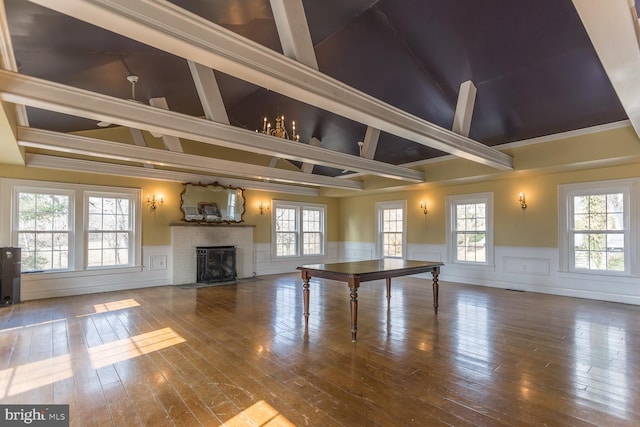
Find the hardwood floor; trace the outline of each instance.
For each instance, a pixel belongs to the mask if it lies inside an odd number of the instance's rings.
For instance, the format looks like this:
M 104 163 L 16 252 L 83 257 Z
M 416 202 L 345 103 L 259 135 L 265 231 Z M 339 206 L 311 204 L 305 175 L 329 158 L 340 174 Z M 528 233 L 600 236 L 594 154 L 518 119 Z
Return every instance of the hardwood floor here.
M 266 276 L 232 285 L 195 289 L 164 287 L 26 302 L 0 309 L 0 404 L 69 404 L 71 426 L 195 425 L 404 426 L 446 425 L 463 426 L 636 426 L 640 417 L 640 307 L 634 306 L 441 282 L 439 314 L 434 317 L 430 280 L 410 277 L 393 279 L 391 305 L 387 308 L 384 281 L 362 283 L 359 294 L 358 342 L 351 343 L 348 288 L 344 283 L 312 279 L 309 327 L 306 334 L 302 312 L 302 282 L 298 274 Z

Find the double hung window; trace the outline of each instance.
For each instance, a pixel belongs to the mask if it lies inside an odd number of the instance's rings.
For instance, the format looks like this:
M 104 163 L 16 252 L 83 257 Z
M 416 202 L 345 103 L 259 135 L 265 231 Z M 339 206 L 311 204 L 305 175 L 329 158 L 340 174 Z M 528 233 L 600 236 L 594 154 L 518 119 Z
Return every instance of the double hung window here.
M 491 193 L 484 193 L 460 196 L 447 196 L 447 204 L 448 214 L 447 218 L 448 240 L 448 247 L 450 258 L 453 262 L 460 263 L 487 265 L 493 265 L 493 197 Z
M 141 265 L 141 247 L 140 190 L 133 189 L 15 180 L 5 180 L 2 187 L 9 189 L 12 221 L 10 225 L 12 243 L 22 248 L 22 259 L 21 268 L 23 272 L 78 271 L 96 268 L 132 267 Z
M 129 265 L 132 254 L 132 246 L 134 229 L 132 216 L 133 208 L 133 197 L 126 195 L 103 195 L 95 194 L 86 196 L 86 204 L 88 208 L 87 229 L 87 267 L 119 266 Z
M 378 222 L 378 251 L 382 257 L 395 258 L 403 258 L 406 251 L 406 201 L 396 201 L 394 202 L 380 202 L 376 204 Z
M 637 183 L 632 180 L 616 180 L 616 181 L 563 185 L 559 187 L 560 201 L 560 230 L 561 268 L 566 271 L 577 272 L 595 272 L 607 274 L 630 274 L 632 254 L 635 250 L 637 226 L 630 222 L 634 208 L 632 200 Z
M 274 252 L 276 257 L 298 257 L 323 255 L 326 241 L 325 233 L 326 223 L 326 207 L 322 205 L 295 202 L 273 201 L 273 208 Z
M 17 192 L 17 217 L 16 236 L 17 244 L 22 250 L 21 269 L 27 271 L 68 270 L 70 261 L 70 251 L 72 254 L 74 233 L 73 222 L 73 214 L 74 200 L 72 192 L 32 189 Z

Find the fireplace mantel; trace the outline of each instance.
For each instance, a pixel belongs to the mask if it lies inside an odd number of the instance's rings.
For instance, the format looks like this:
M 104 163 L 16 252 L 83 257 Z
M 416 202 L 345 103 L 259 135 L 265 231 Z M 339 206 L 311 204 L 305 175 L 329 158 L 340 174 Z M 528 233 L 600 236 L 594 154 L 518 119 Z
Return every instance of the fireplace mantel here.
M 178 223 L 170 225 L 172 246 L 173 266 L 173 285 L 196 283 L 196 246 L 233 246 L 237 247 L 236 260 L 238 278 L 245 278 L 252 277 L 255 271 L 254 262 L 254 254 L 253 231 L 256 226 L 232 224 L 234 225 Z
M 255 228 L 255 225 L 247 224 L 239 224 L 217 223 L 195 222 L 179 222 L 177 223 L 169 223 L 170 227 L 214 227 L 237 228 Z

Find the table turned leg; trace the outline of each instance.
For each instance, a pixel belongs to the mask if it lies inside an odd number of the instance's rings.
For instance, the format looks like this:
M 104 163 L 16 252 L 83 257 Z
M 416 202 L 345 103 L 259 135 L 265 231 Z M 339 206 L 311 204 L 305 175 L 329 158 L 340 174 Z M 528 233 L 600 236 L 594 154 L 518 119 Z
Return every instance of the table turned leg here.
M 357 326 L 357 319 L 358 303 L 357 299 L 358 295 L 357 290 L 359 286 L 359 279 L 354 278 L 349 280 L 350 295 L 351 299 L 350 301 L 351 315 L 351 324 L 352 342 L 356 342 Z
M 438 311 L 439 287 L 438 279 L 439 273 L 439 267 L 437 267 L 432 271 L 433 281 L 433 287 L 434 309 L 436 315 Z
M 303 312 L 305 319 L 305 326 L 308 326 L 309 308 L 309 284 L 310 276 L 308 272 L 304 271 L 302 272 L 303 286 L 303 308 L 304 306 Z
M 388 305 L 390 304 L 391 292 L 391 278 L 386 278 L 386 287 L 387 293 L 386 298 L 387 296 Z

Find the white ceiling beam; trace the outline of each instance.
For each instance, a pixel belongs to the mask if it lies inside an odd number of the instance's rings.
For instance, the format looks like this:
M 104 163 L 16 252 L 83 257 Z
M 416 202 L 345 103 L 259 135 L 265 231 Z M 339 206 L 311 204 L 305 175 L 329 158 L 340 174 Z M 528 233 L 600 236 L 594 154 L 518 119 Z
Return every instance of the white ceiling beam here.
M 0 0 L 0 68 L 12 71 L 17 72 L 18 68 L 14 53 L 9 30 L 4 1 Z M 23 126 L 29 126 L 28 119 L 25 106 L 16 104 L 17 124 Z
M 303 5 L 301 0 L 270 0 L 271 7 L 273 14 L 284 55 L 314 69 L 318 70 L 317 60 L 311 38 Z M 303 163 L 300 169 L 306 173 L 312 173 L 314 167 L 314 163 Z M 313 137 L 309 143 L 314 146 L 320 146 L 320 142 L 317 138 Z
M 54 156 L 38 154 L 26 153 L 26 166 L 28 167 L 82 172 L 115 176 L 123 176 L 147 179 L 180 182 L 196 182 L 205 184 L 217 182 L 221 185 L 239 187 L 245 189 L 313 196 L 318 196 L 321 192 L 316 188 L 246 180 L 159 169 L 150 170 L 134 166 Z
M 160 136 L 166 149 L 170 151 L 178 152 L 182 152 L 184 151 L 180 140 L 177 136 L 162 134 Z M 157 108 L 161 108 L 165 110 L 169 110 L 168 104 L 165 97 L 159 97 L 155 98 L 150 98 L 149 101 L 150 105 Z
M 25 106 L 17 104 L 0 103 L 0 163 L 24 166 L 25 162 L 25 150 L 20 148 L 17 144 L 14 129 L 15 125 L 21 125 L 28 126 L 28 121 Z M 14 53 L 10 35 L 4 1 L 0 0 L 0 68 L 15 71 L 18 69 Z
M 303 163 L 301 166 L 301 171 L 305 173 L 312 173 L 315 165 L 311 163 Z M 309 143 L 310 145 L 315 146 L 320 146 L 321 142 L 318 138 L 314 137 L 312 137 Z
M 147 147 L 147 145 L 141 130 L 133 128 L 129 128 L 132 135 L 134 142 L 137 146 L 146 147 Z M 150 169 L 154 168 L 154 164 L 144 163 L 143 162 L 143 166 Z
M 470 129 L 477 91 L 475 86 L 472 81 L 468 80 L 461 84 L 455 112 L 452 131 L 468 138 Z
M 605 1 L 587 0 L 573 0 L 574 5 L 591 40 L 596 52 L 615 91 L 637 134 L 640 135 L 640 78 L 640 50 L 636 28 L 637 23 L 629 0 L 609 0 Z
M 277 169 L 237 162 L 143 147 L 127 144 L 31 128 L 18 127 L 18 142 L 20 146 L 51 150 L 117 160 L 147 163 L 162 166 L 199 170 L 207 172 L 246 177 L 258 180 L 267 179 L 279 182 L 294 183 L 306 185 L 358 190 L 363 188 L 362 182 L 356 181 L 348 181 L 338 178 L 316 175 L 311 175 L 296 171 Z
M 282 47 L 284 55 L 310 67 L 316 70 L 319 69 L 303 5 L 301 0 L 270 0 L 271 7 Z
M 352 170 L 414 182 L 424 182 L 424 172 L 376 161 L 364 159 L 330 150 L 299 143 L 179 113 L 63 85 L 7 71 L 0 70 L 0 98 L 7 101 L 97 120 L 102 120 L 128 127 L 137 128 L 211 144 L 267 155 L 275 155 L 297 161 L 321 164 L 341 169 L 348 168 Z
M 205 119 L 225 124 L 230 124 L 229 120 L 214 72 L 211 68 L 195 62 L 191 60 L 187 60 L 190 71 L 205 114 Z
M 360 156 L 364 158 L 370 159 L 374 158 L 378 143 L 380 134 L 380 130 L 369 126 L 366 131 L 364 139 L 362 142 L 362 146 L 360 150 Z
M 94 0 L 29 0 L 36 3 L 184 58 L 189 59 L 276 92 L 406 139 L 473 161 L 503 170 L 513 169 L 513 158 L 483 144 L 457 134 L 381 101 L 285 56 L 276 54 L 271 50 L 166 1 Z

